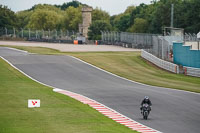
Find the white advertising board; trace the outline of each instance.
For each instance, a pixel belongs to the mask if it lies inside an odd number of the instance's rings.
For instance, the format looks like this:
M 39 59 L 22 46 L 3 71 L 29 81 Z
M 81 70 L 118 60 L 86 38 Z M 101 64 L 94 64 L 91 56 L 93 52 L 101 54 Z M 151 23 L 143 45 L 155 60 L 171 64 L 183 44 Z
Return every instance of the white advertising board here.
M 28 99 L 28 108 L 40 107 L 40 100 L 36 99 Z

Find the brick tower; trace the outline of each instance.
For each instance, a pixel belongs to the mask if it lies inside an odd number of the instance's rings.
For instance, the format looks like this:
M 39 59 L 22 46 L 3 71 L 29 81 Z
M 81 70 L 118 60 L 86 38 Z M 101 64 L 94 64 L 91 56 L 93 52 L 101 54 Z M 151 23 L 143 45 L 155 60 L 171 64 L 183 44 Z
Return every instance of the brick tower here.
M 86 6 L 82 8 L 82 24 L 79 24 L 79 32 L 82 33 L 83 36 L 87 38 L 88 38 L 87 33 L 88 35 L 88 29 L 92 21 L 92 17 L 91 13 L 93 9 L 91 8 L 93 7 L 86 7 Z

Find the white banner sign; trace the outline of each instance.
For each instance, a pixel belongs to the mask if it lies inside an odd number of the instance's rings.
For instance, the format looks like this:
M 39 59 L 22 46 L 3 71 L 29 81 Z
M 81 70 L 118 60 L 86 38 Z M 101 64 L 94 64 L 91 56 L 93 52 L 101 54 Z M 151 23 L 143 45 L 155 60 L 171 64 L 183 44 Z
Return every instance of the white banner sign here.
M 28 102 L 28 108 L 40 107 L 40 100 L 33 99 L 29 99 Z

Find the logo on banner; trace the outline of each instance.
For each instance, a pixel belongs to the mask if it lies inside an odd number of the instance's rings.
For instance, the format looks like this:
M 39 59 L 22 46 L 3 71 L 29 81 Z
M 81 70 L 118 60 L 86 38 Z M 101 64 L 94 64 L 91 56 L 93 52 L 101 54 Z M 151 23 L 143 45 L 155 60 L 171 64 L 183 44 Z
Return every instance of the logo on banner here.
M 28 106 L 29 108 L 40 107 L 40 100 L 33 99 L 29 99 L 28 102 Z

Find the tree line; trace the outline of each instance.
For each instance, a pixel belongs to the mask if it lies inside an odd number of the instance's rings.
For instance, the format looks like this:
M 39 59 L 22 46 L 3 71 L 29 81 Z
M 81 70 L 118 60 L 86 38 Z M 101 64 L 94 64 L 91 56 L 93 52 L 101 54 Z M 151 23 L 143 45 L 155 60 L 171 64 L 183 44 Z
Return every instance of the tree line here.
M 179 28 L 184 28 L 185 32 L 194 33 L 199 32 L 200 28 L 200 0 L 152 0 L 150 4 L 141 4 L 138 6 L 129 6 L 123 13 L 116 15 L 110 16 L 109 13 L 99 8 L 95 8 L 92 12 L 92 23 L 89 29 L 89 39 L 101 39 L 101 31 L 111 31 L 109 30 L 124 32 L 149 33 L 160 34 L 162 33 L 162 28 L 167 26 L 168 27 L 170 26 L 171 8 L 171 4 L 174 4 L 174 27 Z M 6 6 L 0 5 L 0 27 L 15 28 L 27 28 L 41 30 L 51 30 L 55 29 L 60 30 L 69 30 L 78 31 L 78 26 L 82 19 L 81 11 L 82 7 L 87 5 L 81 3 L 77 1 L 70 1 L 72 2 L 65 3 L 61 5 L 57 5 L 39 4 L 34 6 L 30 9 L 22 11 L 16 13 L 7 8 Z

